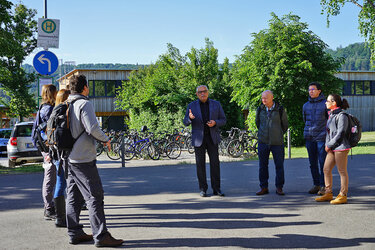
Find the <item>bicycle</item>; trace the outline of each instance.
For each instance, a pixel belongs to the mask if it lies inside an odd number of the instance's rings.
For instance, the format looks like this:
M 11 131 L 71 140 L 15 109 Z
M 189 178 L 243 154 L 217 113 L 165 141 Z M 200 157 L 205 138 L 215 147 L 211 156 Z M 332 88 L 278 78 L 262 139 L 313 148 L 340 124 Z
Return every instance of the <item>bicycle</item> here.
M 242 156 L 244 153 L 244 151 L 246 151 L 250 154 L 256 154 L 258 153 L 257 148 L 258 141 L 256 136 L 250 132 L 248 131 L 241 131 L 241 133 L 238 139 L 235 139 L 230 142 L 227 147 L 227 151 L 229 155 L 235 158 Z

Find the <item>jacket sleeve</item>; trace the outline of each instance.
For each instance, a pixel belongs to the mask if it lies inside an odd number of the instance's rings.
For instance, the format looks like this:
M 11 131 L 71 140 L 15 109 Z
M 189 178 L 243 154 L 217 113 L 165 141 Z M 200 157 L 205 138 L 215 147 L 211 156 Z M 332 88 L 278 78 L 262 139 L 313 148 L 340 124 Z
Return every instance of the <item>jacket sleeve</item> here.
M 260 122 L 260 107 L 258 107 L 256 111 L 256 117 L 255 120 L 256 126 L 259 130 Z
M 191 104 L 189 104 L 187 108 L 183 122 L 183 123 L 185 126 L 189 126 L 192 122 L 189 117 L 189 111 Z
M 340 145 L 346 135 L 346 133 L 348 125 L 348 117 L 344 114 L 340 114 L 336 116 L 336 121 L 331 121 L 336 123 L 336 132 L 330 140 L 326 141 L 326 146 L 331 149 L 334 149 Z
M 223 109 L 220 103 L 218 101 L 219 114 L 218 119 L 216 121 L 216 126 L 220 127 L 225 125 L 226 123 L 226 117 Z
M 306 118 L 305 109 L 305 105 L 303 105 L 302 115 L 303 119 L 303 122 L 306 123 Z
M 103 142 L 107 142 L 109 139 L 107 135 L 102 131 L 97 121 L 93 107 L 93 106 L 90 102 L 86 102 L 83 107 L 80 116 L 81 121 L 84 128 L 87 134 L 92 136 L 93 137 L 97 140 Z

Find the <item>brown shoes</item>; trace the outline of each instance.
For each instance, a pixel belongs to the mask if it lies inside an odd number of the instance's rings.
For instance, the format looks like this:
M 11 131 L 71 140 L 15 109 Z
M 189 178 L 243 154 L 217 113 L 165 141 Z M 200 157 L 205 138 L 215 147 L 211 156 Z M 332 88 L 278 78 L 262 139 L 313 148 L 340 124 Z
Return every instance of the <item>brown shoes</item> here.
M 315 201 L 320 202 L 329 201 L 333 200 L 333 194 L 331 193 L 325 193 L 325 194 L 321 196 L 316 198 Z
M 260 188 L 262 189 L 255 194 L 258 195 L 264 195 L 269 193 L 269 192 L 268 188 Z
M 84 242 L 93 241 L 93 236 L 91 235 L 85 234 L 85 233 L 79 236 L 74 237 L 70 239 L 69 243 L 74 245 Z
M 276 187 L 276 194 L 281 195 L 285 195 L 285 192 L 284 194 L 283 189 L 278 187 L 277 189 Z
M 112 237 L 110 233 L 107 233 L 104 238 L 100 241 L 96 243 L 95 244 L 96 247 L 115 247 L 120 246 L 122 245 L 124 241 L 121 239 L 116 239 Z
M 344 195 L 339 194 L 335 199 L 330 201 L 330 204 L 343 204 L 347 203 L 347 197 L 348 196 Z

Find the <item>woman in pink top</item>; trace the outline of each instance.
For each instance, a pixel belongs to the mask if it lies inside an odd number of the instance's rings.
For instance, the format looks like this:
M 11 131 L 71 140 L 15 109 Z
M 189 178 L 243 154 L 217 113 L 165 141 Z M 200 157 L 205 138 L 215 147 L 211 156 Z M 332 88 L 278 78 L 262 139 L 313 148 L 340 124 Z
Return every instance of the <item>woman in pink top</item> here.
M 349 150 L 351 149 L 347 136 L 348 122 L 348 118 L 344 110 L 348 109 L 349 105 L 346 99 L 341 99 L 340 95 L 332 94 L 327 97 L 326 106 L 329 110 L 329 118 L 327 122 L 327 128 L 325 149 L 327 153 L 324 166 L 325 186 L 325 195 L 314 199 L 319 202 L 328 201 L 332 204 L 340 204 L 347 203 L 348 181 L 349 179 L 347 169 L 347 162 Z M 341 181 L 341 187 L 340 192 L 337 197 L 333 201 L 332 184 L 332 171 L 335 165 L 337 166 Z

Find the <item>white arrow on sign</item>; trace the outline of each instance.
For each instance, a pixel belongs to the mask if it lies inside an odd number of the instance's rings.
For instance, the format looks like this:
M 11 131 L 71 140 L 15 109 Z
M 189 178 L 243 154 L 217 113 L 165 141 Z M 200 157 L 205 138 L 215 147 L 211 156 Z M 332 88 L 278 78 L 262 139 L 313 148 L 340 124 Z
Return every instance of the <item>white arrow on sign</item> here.
M 44 58 L 44 54 L 41 54 L 41 55 L 38 59 L 40 63 L 44 64 L 44 62 L 45 60 L 48 64 L 48 72 L 51 72 L 51 62 L 48 58 Z

